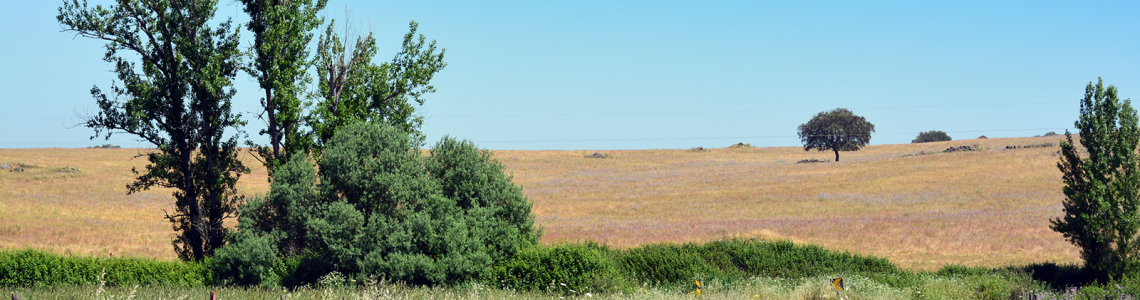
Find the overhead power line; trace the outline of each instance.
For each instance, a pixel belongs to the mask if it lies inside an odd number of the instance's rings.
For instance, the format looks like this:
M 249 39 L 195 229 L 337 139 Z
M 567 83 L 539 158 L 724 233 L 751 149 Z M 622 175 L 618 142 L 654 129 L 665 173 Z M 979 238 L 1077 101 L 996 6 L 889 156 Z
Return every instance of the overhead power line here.
M 451 115 L 430 115 L 430 117 L 437 118 L 491 117 L 535 117 L 558 116 L 596 116 L 619 115 L 658 115 L 681 114 L 710 114 L 733 113 L 756 113 L 779 112 L 808 111 L 822 111 L 828 109 L 802 108 L 794 109 L 739 110 L 703 111 L 682 111 L 660 112 L 609 112 L 587 113 L 546 113 L 524 114 L 495 114 Z M 1037 102 L 1033 103 L 1003 103 L 981 104 L 939 105 L 917 106 L 896 106 L 848 108 L 852 110 L 871 110 L 904 109 L 941 108 L 970 107 L 1009 106 L 1038 105 L 1073 104 L 1073 102 Z M 11 116 L 4 119 L 71 119 L 75 117 L 41 117 Z
M 724 137 L 689 137 L 667 138 L 629 138 L 607 139 L 578 139 L 556 140 L 515 140 L 493 141 L 479 141 L 476 143 L 540 143 L 563 142 L 614 142 L 637 141 L 657 141 L 680 140 L 705 140 L 728 139 L 753 139 L 776 138 L 787 138 L 791 137 L 798 138 L 798 135 L 769 135 L 767 136 L 746 136 Z M 945 131 L 949 133 L 1007 132 L 1014 131 L 1049 130 L 1057 130 L 1057 128 L 1030 128 L 1028 129 L 1012 129 L 990 130 L 975 130 Z M 873 135 L 899 135 L 903 134 L 912 135 L 916 132 L 897 132 L 895 133 L 876 133 Z M 1074 129 L 1072 128 L 1063 128 L 1059 130 Z
M 733 113 L 757 113 L 780 112 L 807 111 L 823 111 L 819 109 L 799 108 L 795 109 L 777 109 L 755 110 L 736 110 L 714 111 L 683 111 L 661 112 L 610 112 L 588 113 L 547 113 L 525 114 L 494 114 L 472 115 L 432 115 L 429 117 L 438 118 L 490 117 L 538 117 L 561 116 L 598 116 L 621 115 L 657 115 L 680 114 L 710 114 Z M 852 110 L 875 110 L 898 109 L 942 108 L 969 107 L 1008 106 L 1037 105 L 1072 104 L 1074 102 L 1037 102 L 1035 103 L 1005 103 L 983 104 L 941 105 L 917 106 L 864 107 L 862 108 L 849 108 Z
M 478 141 L 479 144 L 488 143 L 549 143 L 572 142 L 617 142 L 640 141 L 658 141 L 681 140 L 692 140 L 747 139 L 788 138 L 798 138 L 798 135 L 765 135 L 763 136 L 741 136 L 719 137 L 679 137 L 657 138 L 626 138 L 604 139 L 574 139 L 552 140 L 513 140 L 491 141 Z M 997 132 L 1026 131 L 1057 130 L 1072 130 L 1076 128 L 1027 128 L 1023 129 L 1005 129 L 983 130 L 970 130 L 944 131 L 948 133 L 974 133 Z M 10 146 L 49 145 L 90 145 L 90 143 L 67 142 L 61 143 L 12 143 L 0 142 L 0 146 Z M 872 135 L 911 135 L 916 134 L 913 132 L 895 132 L 891 133 L 876 133 Z

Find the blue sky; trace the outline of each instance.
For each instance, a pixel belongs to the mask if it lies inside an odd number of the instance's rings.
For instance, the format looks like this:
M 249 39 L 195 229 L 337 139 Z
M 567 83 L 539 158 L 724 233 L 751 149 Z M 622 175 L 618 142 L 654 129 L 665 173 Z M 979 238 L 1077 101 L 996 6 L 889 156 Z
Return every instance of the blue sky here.
M 395 53 L 411 19 L 420 23 L 420 32 L 447 49 L 448 66 L 432 81 L 438 91 L 420 108 L 429 145 L 445 135 L 468 139 L 488 149 L 640 149 L 722 147 L 741 142 L 762 146 L 801 146 L 795 128 L 819 112 L 843 106 L 877 125 L 871 144 L 907 143 L 921 131 L 943 130 L 956 139 L 1030 136 L 1072 128 L 1085 84 L 1100 77 L 1119 88 L 1121 97 L 1140 99 L 1140 26 L 1140 2 L 966 1 L 943 3 L 932 1 L 881 2 L 657 1 L 331 1 L 324 15 L 342 22 L 347 14 L 361 31 L 371 28 L 381 48 L 377 60 L 389 60 Z M 116 135 L 109 141 L 89 140 L 93 130 L 75 126 L 81 115 L 97 109 L 88 92 L 93 84 L 107 90 L 113 81 L 112 66 L 102 61 L 102 43 L 63 32 L 55 19 L 59 1 L 10 1 L 0 5 L 0 99 L 0 148 L 81 147 L 110 143 L 127 147 L 148 146 L 127 135 Z M 252 78 L 244 75 L 237 78 L 235 108 L 250 118 L 258 108 L 258 89 Z M 243 21 L 238 5 L 222 0 L 219 14 Z M 244 130 L 257 141 L 262 122 L 253 119 Z

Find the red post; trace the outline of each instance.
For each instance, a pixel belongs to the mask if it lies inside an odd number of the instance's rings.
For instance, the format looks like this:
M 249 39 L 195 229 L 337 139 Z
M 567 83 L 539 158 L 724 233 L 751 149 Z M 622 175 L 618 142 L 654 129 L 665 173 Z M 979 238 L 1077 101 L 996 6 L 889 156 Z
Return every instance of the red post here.
M 211 290 L 210 295 L 210 300 L 217 300 L 216 294 L 215 291 Z

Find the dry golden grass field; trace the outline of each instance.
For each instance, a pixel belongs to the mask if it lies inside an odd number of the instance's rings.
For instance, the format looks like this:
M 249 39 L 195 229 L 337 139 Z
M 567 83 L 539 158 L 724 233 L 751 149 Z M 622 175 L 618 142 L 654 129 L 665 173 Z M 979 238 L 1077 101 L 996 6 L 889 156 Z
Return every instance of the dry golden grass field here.
M 799 147 L 760 148 L 738 147 L 703 150 L 635 150 L 601 151 L 607 158 L 586 157 L 596 151 L 494 151 L 534 203 L 536 222 L 545 228 L 544 243 L 593 240 L 620 248 L 646 243 L 706 241 L 729 237 L 779 238 L 888 258 L 906 269 L 929 270 L 951 263 L 989 267 L 1038 262 L 1079 263 L 1077 250 L 1049 228 L 1049 219 L 1062 216 L 1061 173 L 1056 169 L 1058 147 L 1005 150 L 1006 145 L 1057 143 L 1063 136 L 1046 137 L 966 140 L 920 144 L 875 145 L 856 152 L 841 152 L 839 163 L 796 163 L 803 158 L 833 159 L 833 152 L 805 152 Z M 130 169 L 144 165 L 144 158 L 132 159 L 140 149 L 0 149 L 0 163 L 32 165 L 23 172 L 0 171 L 0 248 L 39 248 L 62 253 L 175 258 L 169 242 L 173 232 L 162 216 L 173 205 L 169 190 L 157 189 L 126 196 L 125 185 L 133 179 Z M 267 192 L 266 172 L 248 154 L 243 158 L 254 170 L 239 181 L 240 192 L 249 195 Z M 981 151 L 912 155 L 956 146 L 981 145 Z

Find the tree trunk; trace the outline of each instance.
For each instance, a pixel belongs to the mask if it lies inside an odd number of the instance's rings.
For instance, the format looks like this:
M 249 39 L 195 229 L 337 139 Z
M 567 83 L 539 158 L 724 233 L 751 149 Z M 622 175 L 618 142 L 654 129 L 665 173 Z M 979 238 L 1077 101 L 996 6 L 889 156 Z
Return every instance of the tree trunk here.
M 839 162 L 839 155 L 838 150 L 833 150 L 835 153 L 835 162 Z
M 202 219 L 198 204 L 198 190 L 193 177 L 193 171 L 190 165 L 191 157 L 189 149 L 183 148 L 180 154 L 180 166 L 185 186 L 182 188 L 184 200 L 187 207 L 187 216 L 189 224 L 189 228 L 185 228 L 189 241 L 190 247 L 194 261 L 202 261 L 204 255 L 202 246 L 203 242 L 203 238 L 201 233 Z M 186 144 L 184 142 L 178 144 Z
M 272 157 L 267 160 L 268 172 L 271 174 L 279 164 L 284 164 L 281 161 L 281 153 L 282 141 L 280 124 L 278 124 L 276 116 L 276 105 L 272 89 L 266 88 L 265 92 L 266 96 L 266 109 L 268 120 L 268 133 L 270 136 L 270 142 L 272 150 Z M 268 163 L 270 159 L 274 161 L 273 163 Z
M 220 214 L 221 206 L 219 195 L 222 191 L 222 187 L 216 184 L 220 181 L 219 174 L 217 170 L 217 160 L 220 151 L 215 147 L 210 147 L 201 152 L 207 155 L 207 172 L 206 177 L 208 190 L 206 194 L 207 214 L 206 227 L 207 225 L 207 237 L 204 252 L 207 255 L 212 256 L 215 249 L 221 247 L 223 242 L 220 230 L 221 224 L 221 218 Z M 221 144 L 217 141 L 211 141 L 212 144 Z

